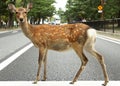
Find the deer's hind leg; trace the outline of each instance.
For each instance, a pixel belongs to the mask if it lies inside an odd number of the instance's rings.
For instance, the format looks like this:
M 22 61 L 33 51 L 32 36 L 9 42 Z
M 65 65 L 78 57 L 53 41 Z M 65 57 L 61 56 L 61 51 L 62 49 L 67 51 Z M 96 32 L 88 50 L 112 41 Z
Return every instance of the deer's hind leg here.
M 76 82 L 78 80 L 79 76 L 84 69 L 88 61 L 87 57 L 84 55 L 83 50 L 83 45 L 80 45 L 80 44 L 76 42 L 77 43 L 73 43 L 72 46 L 75 51 L 80 59 L 81 59 L 81 63 L 82 62 L 80 67 L 72 82 L 69 84 L 74 84 L 74 82 Z
M 89 49 L 85 49 L 96 58 L 100 64 L 102 68 L 104 76 L 105 81 L 103 85 L 104 86 L 106 86 L 109 81 L 109 80 L 106 68 L 105 61 L 104 63 L 104 58 L 101 56 L 103 55 L 101 55 L 93 48 Z
M 88 31 L 88 38 L 85 44 L 84 49 L 94 56 L 98 61 L 100 64 L 102 68 L 104 76 L 105 81 L 103 85 L 106 86 L 109 81 L 108 75 L 107 72 L 106 67 L 103 56 L 98 53 L 95 49 L 94 46 L 96 38 L 96 34 L 95 30 L 91 29 Z M 92 33 L 91 34 L 91 32 L 92 32 Z

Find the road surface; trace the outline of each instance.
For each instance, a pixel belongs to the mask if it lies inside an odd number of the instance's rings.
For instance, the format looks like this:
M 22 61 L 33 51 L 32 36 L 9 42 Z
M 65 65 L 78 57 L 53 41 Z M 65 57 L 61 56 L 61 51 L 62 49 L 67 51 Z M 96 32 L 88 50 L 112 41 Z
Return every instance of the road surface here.
M 76 54 L 73 50 L 71 50 L 64 52 L 58 52 L 50 50 L 48 51 L 47 76 L 47 81 L 71 81 L 75 75 L 75 74 L 78 70 L 81 63 L 80 60 Z M 38 49 L 33 46 L 32 47 L 22 54 L 6 67 L 1 70 L 0 73 L 0 81 L 32 81 L 35 79 L 37 70 Z M 98 37 L 96 41 L 96 45 L 95 46 L 96 48 L 104 57 L 108 73 L 110 80 L 114 80 L 116 81 L 120 80 L 120 61 L 119 63 L 120 55 L 120 45 L 118 41 L 118 43 L 112 42 L 102 38 L 103 37 Z M 23 34 L 20 30 L 16 31 L 13 31 L 4 33 L 0 33 L 0 63 L 4 62 L 5 60 L 29 44 L 30 44 L 30 42 Z M 79 80 L 88 80 L 93 81 L 100 80 L 104 80 L 102 70 L 99 64 L 95 58 L 89 54 L 90 53 L 85 52 L 86 56 L 88 57 L 89 61 L 85 69 L 82 73 L 79 78 Z M 43 72 L 40 73 L 43 74 Z

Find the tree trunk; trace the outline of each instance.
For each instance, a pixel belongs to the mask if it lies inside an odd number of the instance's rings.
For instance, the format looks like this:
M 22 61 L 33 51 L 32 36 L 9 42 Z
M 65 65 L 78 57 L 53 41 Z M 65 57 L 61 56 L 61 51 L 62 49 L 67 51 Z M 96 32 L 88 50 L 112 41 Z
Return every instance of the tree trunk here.
M 118 21 L 118 27 L 120 27 L 120 18 Z
M 0 29 L 2 27 L 1 16 L 0 14 Z
M 118 27 L 120 27 L 120 12 L 119 10 L 118 19 L 119 17 L 118 22 Z
M 38 24 L 40 24 L 41 20 L 41 18 L 38 19 Z
M 44 20 L 46 19 L 42 18 L 42 24 L 44 24 Z
M 9 12 L 9 17 L 8 26 L 9 28 L 13 27 L 13 13 Z

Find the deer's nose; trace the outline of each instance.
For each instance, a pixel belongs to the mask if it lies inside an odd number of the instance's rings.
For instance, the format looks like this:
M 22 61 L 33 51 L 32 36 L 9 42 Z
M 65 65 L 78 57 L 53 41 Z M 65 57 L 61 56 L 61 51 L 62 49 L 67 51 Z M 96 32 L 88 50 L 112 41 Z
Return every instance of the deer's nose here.
M 20 21 L 23 22 L 23 18 L 20 18 Z

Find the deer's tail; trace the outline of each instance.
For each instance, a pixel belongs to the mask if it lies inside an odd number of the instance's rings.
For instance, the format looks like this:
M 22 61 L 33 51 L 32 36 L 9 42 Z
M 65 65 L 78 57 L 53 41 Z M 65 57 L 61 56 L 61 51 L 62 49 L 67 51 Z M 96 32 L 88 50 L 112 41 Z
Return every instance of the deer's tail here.
M 91 28 L 87 30 L 87 39 L 84 46 L 86 50 L 87 48 L 87 50 L 90 49 L 94 49 L 95 41 L 96 41 L 96 37 L 97 33 L 96 35 L 96 30 L 92 28 Z

